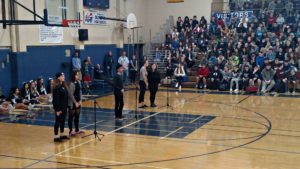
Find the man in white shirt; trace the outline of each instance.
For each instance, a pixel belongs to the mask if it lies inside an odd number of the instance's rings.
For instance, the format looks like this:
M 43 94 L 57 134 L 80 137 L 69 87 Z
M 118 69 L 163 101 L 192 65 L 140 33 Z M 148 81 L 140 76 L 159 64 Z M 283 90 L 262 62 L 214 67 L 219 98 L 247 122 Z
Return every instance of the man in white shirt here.
M 127 56 L 126 57 L 126 53 L 127 52 L 123 51 L 121 56 L 119 57 L 118 62 L 121 66 L 122 65 L 124 71 L 123 72 L 123 80 L 125 84 L 128 84 L 128 77 L 129 71 L 128 73 L 129 60 Z

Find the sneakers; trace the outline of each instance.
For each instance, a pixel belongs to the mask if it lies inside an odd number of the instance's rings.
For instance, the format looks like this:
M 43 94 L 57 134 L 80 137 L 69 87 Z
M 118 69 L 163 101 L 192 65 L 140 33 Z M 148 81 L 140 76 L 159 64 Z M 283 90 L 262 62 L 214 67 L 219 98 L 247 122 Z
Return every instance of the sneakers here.
M 124 120 L 126 118 L 123 116 L 119 117 L 115 117 L 116 120 Z
M 10 103 L 8 106 L 8 108 L 9 114 L 13 114 L 14 108 Z
M 34 106 L 31 104 L 28 105 L 28 110 L 31 110 L 29 111 L 33 110 Z
M 234 90 L 230 89 L 230 93 L 234 92 L 232 91 Z
M 76 136 L 76 132 L 74 131 L 73 131 L 69 133 L 69 136 L 72 137 Z
M 59 143 L 64 141 L 60 138 L 54 138 L 54 142 Z
M 175 86 L 177 88 L 179 84 L 177 82 Z
M 181 92 L 181 86 L 179 86 L 179 92 Z
M 86 132 L 79 130 L 81 131 L 76 132 L 76 134 L 84 134 Z
M 297 93 L 294 91 L 293 90 L 292 95 L 295 95 Z
M 240 91 L 237 89 L 235 89 L 234 92 L 237 93 Z
M 67 136 L 63 135 L 59 137 L 61 138 L 59 139 L 63 140 L 67 140 L 71 139 Z
M 144 105 L 142 106 L 138 107 L 142 109 L 149 107 L 146 105 Z
M 151 107 L 155 108 L 153 107 L 157 107 L 157 104 L 156 106 L 153 102 L 151 105 Z

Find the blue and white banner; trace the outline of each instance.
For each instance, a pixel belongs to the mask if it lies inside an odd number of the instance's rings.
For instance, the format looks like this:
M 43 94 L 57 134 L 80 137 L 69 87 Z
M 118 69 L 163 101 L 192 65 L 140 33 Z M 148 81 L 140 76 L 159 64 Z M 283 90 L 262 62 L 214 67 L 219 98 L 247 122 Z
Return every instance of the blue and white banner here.
M 107 20 L 105 20 L 102 18 L 106 16 L 105 15 L 103 12 L 89 12 L 85 11 L 84 14 L 84 24 L 99 25 L 107 25 Z
M 213 17 L 214 15 L 217 18 L 222 18 L 224 20 L 229 19 L 227 18 L 231 19 L 235 17 L 239 18 L 239 19 L 245 16 L 247 18 L 252 18 L 254 16 L 253 11 L 234 11 L 236 12 L 224 13 L 214 13 Z

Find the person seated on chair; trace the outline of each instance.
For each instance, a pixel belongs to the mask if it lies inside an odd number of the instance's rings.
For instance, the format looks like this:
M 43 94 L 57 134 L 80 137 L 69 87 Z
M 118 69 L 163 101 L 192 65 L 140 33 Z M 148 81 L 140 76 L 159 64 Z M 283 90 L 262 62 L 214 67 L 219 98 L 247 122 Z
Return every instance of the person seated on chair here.
M 260 93 L 260 89 L 262 81 L 262 78 L 260 68 L 259 66 L 255 66 L 252 73 L 252 76 L 249 82 L 251 86 L 255 86 L 255 83 L 257 83 L 257 93 Z
M 222 90 L 227 90 L 229 89 L 229 85 L 232 77 L 232 73 L 227 66 L 225 66 L 223 72 L 222 71 L 223 78 L 221 82 L 221 84 L 225 85 L 225 88 Z
M 288 91 L 288 81 L 287 76 L 284 71 L 283 69 L 283 65 L 282 65 L 277 69 L 276 73 L 275 77 L 276 77 L 275 83 L 276 81 L 275 88 L 275 92 L 284 93 Z
M 273 69 L 272 69 L 270 64 L 266 64 L 266 66 L 263 70 L 261 74 L 262 74 L 262 80 L 263 78 L 262 85 L 262 93 L 266 93 L 272 90 L 275 85 L 274 77 L 275 73 Z
M 230 84 L 230 92 L 234 91 L 233 90 L 232 88 L 234 83 L 236 84 L 236 88 L 235 88 L 234 92 L 237 92 L 235 93 L 239 92 L 239 86 L 240 76 L 240 72 L 238 66 L 234 66 L 232 73 L 232 78 Z
M 207 79 L 210 73 L 209 72 L 209 68 L 205 66 L 207 65 L 205 64 L 201 64 L 203 65 L 199 68 L 198 68 L 196 80 L 196 87 L 197 89 L 199 87 L 199 83 L 203 83 L 204 87 L 205 90 L 207 83 L 206 85 Z
M 103 77 L 103 70 L 102 72 L 100 64 L 97 64 L 94 70 L 94 80 L 101 80 Z
M 241 75 L 242 88 L 245 90 L 250 84 L 250 82 L 252 79 L 251 80 L 252 76 L 252 71 L 251 73 L 249 65 L 245 65 L 244 68 L 244 69 Z
M 214 90 L 218 89 L 221 81 L 223 77 L 222 73 L 217 65 L 215 65 L 213 69 L 210 73 L 208 80 L 208 88 L 212 90 Z
M 288 82 L 289 86 L 291 86 L 289 89 L 289 91 L 292 90 L 292 94 L 294 95 L 296 94 L 297 80 L 297 78 L 298 80 L 297 75 L 294 69 L 293 68 L 290 72 L 290 74 L 288 76 Z
M 179 63 L 174 72 L 174 74 L 177 80 L 177 82 L 175 86 L 177 88 L 178 86 L 179 90 L 180 91 L 181 91 L 182 85 L 183 79 L 184 81 L 184 76 L 186 76 L 186 74 L 184 68 L 181 63 Z

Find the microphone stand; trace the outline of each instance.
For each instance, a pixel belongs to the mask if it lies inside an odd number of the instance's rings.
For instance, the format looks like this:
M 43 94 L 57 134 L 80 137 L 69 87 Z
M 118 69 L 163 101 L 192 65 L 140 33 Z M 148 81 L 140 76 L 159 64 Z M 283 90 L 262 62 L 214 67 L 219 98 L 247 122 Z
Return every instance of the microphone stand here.
M 166 106 L 168 110 L 169 107 L 172 111 L 173 109 L 174 108 L 170 105 L 169 100 L 169 89 L 172 82 L 172 74 L 168 74 L 169 73 L 171 73 L 172 69 L 172 63 L 169 63 L 171 64 L 167 67 L 167 80 L 170 80 L 170 84 L 168 81 L 167 90 L 167 101 Z M 169 71 L 171 72 L 168 72 Z
M 95 98 L 94 101 L 94 129 L 93 133 L 92 133 L 88 135 L 83 136 L 82 138 L 84 138 L 94 135 L 96 140 L 97 137 L 100 142 L 101 142 L 102 139 L 105 135 L 97 132 L 97 125 L 96 118 L 97 120 L 96 112 L 97 106 L 100 110 L 102 109 L 98 104 Z M 101 138 L 99 136 L 99 135 L 103 137 Z

